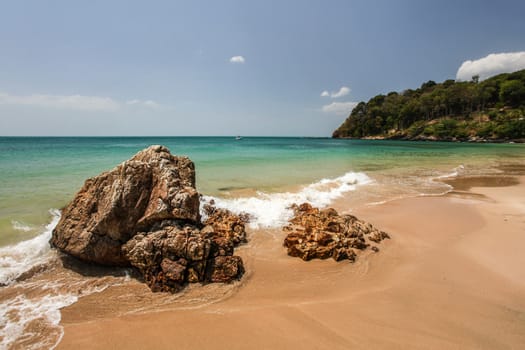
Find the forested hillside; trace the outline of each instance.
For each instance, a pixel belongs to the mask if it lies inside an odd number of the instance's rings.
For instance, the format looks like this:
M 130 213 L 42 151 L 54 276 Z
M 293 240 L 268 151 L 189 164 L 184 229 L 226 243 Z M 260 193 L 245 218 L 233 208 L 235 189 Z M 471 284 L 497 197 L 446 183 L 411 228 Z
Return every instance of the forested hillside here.
M 352 111 L 350 115 L 332 135 L 336 138 L 379 138 L 421 140 L 468 140 L 473 141 L 490 140 L 514 140 L 525 139 L 525 69 L 509 74 L 502 74 L 480 82 L 479 77 L 475 75 L 470 82 L 458 82 L 450 79 L 438 84 L 430 80 L 414 90 L 410 89 L 400 92 L 391 92 L 386 95 L 377 95 L 366 102 L 360 102 Z

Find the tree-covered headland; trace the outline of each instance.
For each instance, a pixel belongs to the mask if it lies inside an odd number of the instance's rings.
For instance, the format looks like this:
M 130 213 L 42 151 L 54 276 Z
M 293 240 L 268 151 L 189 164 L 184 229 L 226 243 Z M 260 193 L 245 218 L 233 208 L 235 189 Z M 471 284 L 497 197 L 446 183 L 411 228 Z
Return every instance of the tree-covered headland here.
M 350 115 L 332 135 L 336 138 L 376 138 L 416 140 L 479 141 L 525 140 L 525 70 L 498 75 L 480 82 L 477 75 L 467 82 L 450 80 L 439 83 L 432 81 L 425 82 L 416 90 L 409 89 L 402 92 L 391 92 L 386 95 L 381 94 L 372 98 L 367 102 L 360 102 L 352 111 Z

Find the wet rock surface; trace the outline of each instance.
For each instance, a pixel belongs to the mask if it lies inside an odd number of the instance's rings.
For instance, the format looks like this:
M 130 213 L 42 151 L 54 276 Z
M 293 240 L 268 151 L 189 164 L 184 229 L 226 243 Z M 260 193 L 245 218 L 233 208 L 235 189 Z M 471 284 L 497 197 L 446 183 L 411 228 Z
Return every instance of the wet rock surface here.
M 340 215 L 333 208 L 323 209 L 314 208 L 310 204 L 293 205 L 295 215 L 283 229 L 287 235 L 284 242 L 288 255 L 306 260 L 332 258 L 337 261 L 344 260 L 356 261 L 356 251 L 364 250 L 370 247 L 375 252 L 380 250 L 374 245 L 389 237 L 388 234 L 351 215 Z
M 233 255 L 235 246 L 246 241 L 245 222 L 243 218 L 223 209 L 217 209 L 212 206 L 206 207 L 207 219 L 201 223 L 199 195 L 195 188 L 195 171 L 193 162 L 187 158 L 174 156 L 164 146 L 151 146 L 109 171 L 87 180 L 71 202 L 63 209 L 61 218 L 52 235 L 50 244 L 63 252 L 87 262 L 112 266 L 133 266 L 141 272 L 146 283 L 155 291 L 176 291 L 189 282 L 229 282 L 241 277 L 244 271 L 242 259 Z

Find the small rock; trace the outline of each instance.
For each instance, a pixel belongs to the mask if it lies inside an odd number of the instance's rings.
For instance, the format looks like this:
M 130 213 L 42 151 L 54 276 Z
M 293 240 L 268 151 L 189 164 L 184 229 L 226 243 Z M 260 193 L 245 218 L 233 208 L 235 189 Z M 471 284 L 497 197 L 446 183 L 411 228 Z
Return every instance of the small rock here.
M 244 268 L 242 260 L 239 256 L 218 256 L 208 262 L 207 271 L 207 282 L 230 282 L 241 277 L 244 272 Z
M 320 210 L 307 203 L 292 206 L 295 215 L 283 229 L 287 234 L 284 240 L 284 245 L 287 249 L 288 255 L 306 260 L 332 258 L 336 261 L 346 260 L 355 261 L 357 255 L 353 249 L 363 250 L 371 245 L 366 240 L 378 243 L 389 237 L 386 233 L 375 228 L 370 224 L 360 220 L 351 215 L 339 215 L 335 209 L 331 208 Z M 378 247 L 372 246 L 372 251 L 378 251 Z
M 179 284 L 184 283 L 186 267 L 186 261 L 183 259 L 179 259 L 179 261 L 175 262 L 169 259 L 164 258 L 161 263 L 161 267 L 162 271 L 167 278 Z

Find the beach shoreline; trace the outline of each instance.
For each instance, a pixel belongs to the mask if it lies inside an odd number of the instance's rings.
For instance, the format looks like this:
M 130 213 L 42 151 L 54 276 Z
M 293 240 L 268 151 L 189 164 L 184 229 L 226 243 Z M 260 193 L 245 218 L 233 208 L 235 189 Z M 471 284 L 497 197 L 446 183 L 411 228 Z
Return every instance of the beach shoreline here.
M 495 183 L 493 179 L 484 184 L 478 180 L 445 195 L 400 199 L 377 205 L 352 208 L 352 214 L 389 233 L 393 237 L 380 245 L 380 253 L 362 253 L 356 263 L 325 261 L 304 262 L 287 256 L 282 244 L 283 234 L 276 230 L 254 230 L 250 232 L 250 242 L 238 251 L 247 265 L 247 273 L 239 283 L 220 287 L 198 286 L 178 299 L 166 300 L 161 307 L 149 309 L 161 295 L 151 293 L 137 284 L 134 298 L 143 303 L 142 311 L 125 314 L 126 302 L 117 297 L 123 288 L 110 287 L 100 293 L 92 294 L 61 310 L 64 333 L 59 349 L 115 348 L 146 349 L 247 348 L 421 348 L 498 348 L 525 346 L 525 274 L 519 268 L 525 261 L 518 248 L 525 243 L 523 218 L 525 207 L 519 200 L 525 196 L 525 176 L 511 172 L 508 176 L 520 181 Z M 349 211 L 342 199 L 332 205 L 341 212 Z M 203 289 L 217 297 L 204 300 Z M 193 304 L 184 298 L 195 299 Z

